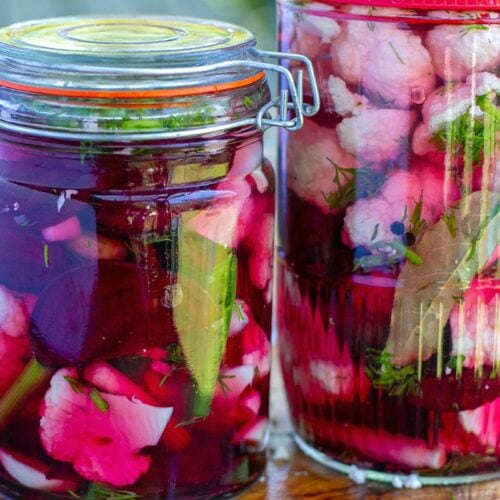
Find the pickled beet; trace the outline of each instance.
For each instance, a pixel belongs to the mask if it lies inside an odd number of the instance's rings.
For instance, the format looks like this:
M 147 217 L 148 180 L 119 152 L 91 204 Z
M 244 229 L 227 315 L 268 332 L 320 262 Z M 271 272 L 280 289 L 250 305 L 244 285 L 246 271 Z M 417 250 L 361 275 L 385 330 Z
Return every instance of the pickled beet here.
M 35 229 L 31 227 L 21 227 L 11 220 L 5 218 L 0 215 L 0 262 L 0 283 L 4 284 L 10 288 L 22 292 L 37 292 L 54 279 L 60 273 L 74 265 L 74 260 L 60 243 L 48 243 L 44 241 L 42 235 Z
M 136 353 L 143 347 L 148 339 L 148 317 L 144 277 L 141 271 L 131 264 L 114 262 L 99 262 L 99 263 L 76 268 L 62 274 L 45 288 L 40 295 L 32 315 L 30 330 L 30 335 L 37 358 L 44 363 L 53 366 L 67 366 L 109 357 Z

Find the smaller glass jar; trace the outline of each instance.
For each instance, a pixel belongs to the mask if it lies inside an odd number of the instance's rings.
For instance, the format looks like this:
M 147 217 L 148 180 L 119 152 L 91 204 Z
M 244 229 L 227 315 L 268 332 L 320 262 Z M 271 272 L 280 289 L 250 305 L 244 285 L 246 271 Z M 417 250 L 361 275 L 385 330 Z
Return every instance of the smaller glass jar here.
M 280 153 L 283 201 L 279 216 L 278 326 L 282 367 L 298 443 L 306 453 L 358 480 L 375 479 L 410 486 L 472 482 L 500 476 L 500 288 L 499 272 L 500 216 L 499 98 L 500 88 L 500 3 L 494 0 L 278 0 L 280 50 L 304 53 L 315 66 L 322 103 L 322 111 L 294 135 L 283 132 Z
M 69 498 L 80 495 L 96 498 L 133 498 L 210 497 L 239 489 L 257 477 L 264 468 L 268 418 L 274 202 L 274 179 L 271 166 L 262 157 L 262 130 L 273 125 L 296 129 L 315 106 L 306 106 L 289 71 L 263 60 L 276 56 L 255 50 L 255 37 L 243 28 L 221 23 L 181 18 L 62 18 L 19 24 L 0 30 L 0 465 L 0 487 L 2 498 Z M 272 100 L 264 70 L 276 70 L 288 80 L 288 92 Z M 277 107 L 279 118 L 269 115 Z

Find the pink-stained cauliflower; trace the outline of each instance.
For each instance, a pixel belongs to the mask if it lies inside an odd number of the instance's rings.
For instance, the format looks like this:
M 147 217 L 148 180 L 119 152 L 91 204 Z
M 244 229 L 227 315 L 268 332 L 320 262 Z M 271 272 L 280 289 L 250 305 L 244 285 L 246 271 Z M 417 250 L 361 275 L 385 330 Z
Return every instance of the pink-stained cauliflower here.
M 475 116 L 481 116 L 482 111 L 474 102 L 477 97 L 482 96 L 491 92 L 500 93 L 500 78 L 493 74 L 486 72 L 472 74 L 466 79 L 465 83 L 449 84 L 444 87 L 439 88 L 428 97 L 422 107 L 422 113 L 424 122 L 428 127 L 432 133 L 442 130 L 446 125 L 468 112 Z
M 485 127 L 488 122 L 494 123 L 496 111 L 493 101 L 495 95 L 500 94 L 500 78 L 491 73 L 484 72 L 470 75 L 464 83 L 449 84 L 438 89 L 427 98 L 422 108 L 423 123 L 418 124 L 412 139 L 412 149 L 416 154 L 433 156 L 437 153 L 448 157 L 448 161 L 452 161 L 455 166 L 462 166 L 466 152 L 474 165 L 482 164 L 488 171 L 489 179 L 485 179 L 487 185 L 491 189 L 496 190 L 500 189 L 500 159 L 497 152 L 498 148 L 493 145 L 488 146 L 489 134 L 485 133 Z M 474 180 L 479 185 L 472 189 L 480 189 L 482 180 L 482 169 L 474 169 Z M 489 168 L 483 161 L 485 155 L 490 157 L 492 164 Z
M 255 224 L 248 237 L 246 243 L 249 249 L 249 275 L 252 282 L 258 289 L 267 291 L 266 296 L 268 303 L 271 299 L 271 285 L 273 272 L 274 236 L 274 215 L 268 213 L 263 215 L 261 221 L 257 224 Z
M 500 64 L 500 26 L 496 24 L 442 24 L 431 29 L 426 37 L 424 43 L 431 55 L 435 71 L 438 76 L 447 81 L 460 81 L 465 79 L 470 73 L 493 70 Z M 457 13 L 448 11 L 436 11 L 429 14 L 441 19 L 455 18 Z M 471 12 L 466 14 L 469 19 L 484 19 L 493 15 L 485 12 Z
M 500 367 L 500 339 L 498 333 L 500 326 L 500 279 L 492 278 L 475 278 L 463 296 L 463 300 L 453 308 L 450 317 L 450 321 L 452 340 L 452 356 L 463 356 L 463 366 L 470 368 L 476 368 L 486 365 L 492 368 Z
M 271 353 L 271 344 L 268 337 L 256 320 L 247 304 L 238 301 L 237 310 L 234 310 L 224 360 L 224 365 L 231 367 L 246 366 L 256 370 L 260 377 L 268 375 L 270 371 Z
M 21 373 L 29 358 L 29 342 L 28 337 L 29 315 L 27 308 L 22 297 L 18 297 L 11 291 L 5 287 L 0 286 L 0 361 L 2 368 L 0 371 L 0 395 L 3 395 Z
M 411 171 L 400 170 L 391 174 L 380 190 L 377 196 L 357 201 L 347 209 L 343 225 L 348 237 L 346 242 L 354 247 L 359 245 L 372 249 L 381 244 L 389 245 L 397 236 L 409 230 L 411 216 L 420 198 L 422 202 L 421 219 L 428 225 L 435 223 L 443 213 L 447 202 L 454 201 L 458 195 L 455 190 L 445 203 L 446 191 L 444 187 L 444 174 L 443 169 L 424 162 L 415 162 Z M 395 231 L 393 223 L 403 224 L 405 228 Z
M 308 13 L 302 13 L 297 17 L 294 31 L 295 37 L 291 45 L 292 51 L 305 55 L 312 59 L 319 56 L 327 51 L 326 46 L 335 38 L 340 34 L 340 25 L 333 19 L 328 16 L 329 13 L 334 11 L 333 7 L 317 2 L 313 2 L 307 5 Z
M 351 93 L 342 79 L 331 76 L 329 80 L 329 90 L 337 113 L 345 117 L 337 127 L 337 131 L 341 147 L 361 161 L 368 162 L 381 162 L 396 159 L 406 145 L 412 127 L 417 117 L 416 112 L 397 109 L 371 107 L 365 97 Z
M 124 396 L 102 393 L 79 382 L 77 370 L 73 368 L 64 368 L 56 372 L 51 379 L 50 387 L 45 395 L 41 410 L 40 431 L 41 442 L 47 453 L 54 459 L 72 463 L 75 470 L 87 480 L 102 482 L 115 486 L 131 485 L 149 469 L 151 457 L 142 452 L 143 448 L 157 445 L 172 414 L 172 408 L 163 408 L 151 406 L 136 400 L 131 400 Z
M 341 34 L 332 42 L 331 53 L 334 73 L 350 84 L 361 86 L 366 94 L 372 98 L 400 108 L 407 108 L 413 103 L 421 104 L 435 86 L 435 75 L 430 56 L 419 37 L 408 31 L 399 29 L 395 23 L 369 22 L 358 20 L 352 20 L 343 22 Z M 349 9 L 354 14 L 384 15 L 385 11 L 395 9 L 372 9 L 357 7 Z
M 30 456 L 24 456 L 19 453 L 4 449 L 0 449 L 0 463 L 10 476 L 24 486 L 28 488 L 44 491 L 60 492 L 64 493 L 76 489 L 78 485 L 76 481 L 69 479 L 61 479 L 53 477 L 49 467 L 44 463 Z
M 308 120 L 300 131 L 296 132 L 293 141 L 289 141 L 287 153 L 288 185 L 298 196 L 319 208 L 324 212 L 329 212 L 329 207 L 325 197 L 330 193 L 335 193 L 338 189 L 338 185 L 334 182 L 335 164 L 345 168 L 354 168 L 356 164 L 354 157 L 343 150 L 339 143 L 336 129 L 321 127 Z
M 500 457 L 500 397 L 491 402 L 472 410 L 468 410 L 459 412 L 459 420 L 464 430 L 476 436 L 478 440 L 485 448 L 487 452 L 494 453 Z

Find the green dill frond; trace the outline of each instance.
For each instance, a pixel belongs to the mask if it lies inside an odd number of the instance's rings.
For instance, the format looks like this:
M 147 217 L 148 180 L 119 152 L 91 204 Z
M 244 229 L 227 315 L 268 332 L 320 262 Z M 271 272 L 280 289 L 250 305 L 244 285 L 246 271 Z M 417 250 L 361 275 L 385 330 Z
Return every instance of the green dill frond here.
M 384 350 L 367 349 L 365 371 L 375 388 L 380 388 L 388 392 L 389 396 L 419 395 L 421 390 L 416 366 L 410 365 L 406 365 L 402 367 L 394 367 L 391 362 L 391 354 Z

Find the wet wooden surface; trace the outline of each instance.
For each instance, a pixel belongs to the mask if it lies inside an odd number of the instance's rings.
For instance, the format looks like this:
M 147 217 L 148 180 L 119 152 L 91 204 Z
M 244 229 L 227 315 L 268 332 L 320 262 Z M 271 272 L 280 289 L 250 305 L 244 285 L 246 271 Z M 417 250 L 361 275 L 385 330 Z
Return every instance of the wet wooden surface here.
M 289 459 L 276 460 L 271 457 L 268 463 L 266 472 L 256 483 L 238 497 L 238 500 L 269 500 L 302 499 L 314 500 L 341 499 L 354 499 L 373 500 L 377 499 L 436 500 L 500 500 L 500 481 L 487 482 L 461 486 L 447 487 L 424 487 L 417 490 L 402 489 L 398 490 L 386 484 L 371 482 L 361 485 L 356 485 L 346 476 L 334 472 L 311 460 L 294 447 L 289 436 L 281 436 L 277 439 L 283 444 L 287 443 L 292 447 Z M 273 440 L 276 445 L 276 435 Z
M 274 370 L 272 388 L 272 412 L 273 430 L 270 441 L 269 459 L 265 473 L 259 480 L 238 496 L 238 500 L 271 500 L 300 499 L 317 500 L 340 499 L 373 500 L 378 499 L 393 500 L 397 499 L 416 500 L 500 500 L 500 480 L 453 487 L 424 487 L 417 490 L 404 489 L 398 490 L 386 484 L 373 482 L 357 485 L 346 476 L 335 472 L 308 458 L 295 446 L 291 438 L 291 427 L 280 377 Z

